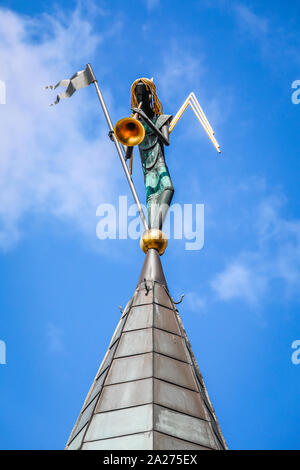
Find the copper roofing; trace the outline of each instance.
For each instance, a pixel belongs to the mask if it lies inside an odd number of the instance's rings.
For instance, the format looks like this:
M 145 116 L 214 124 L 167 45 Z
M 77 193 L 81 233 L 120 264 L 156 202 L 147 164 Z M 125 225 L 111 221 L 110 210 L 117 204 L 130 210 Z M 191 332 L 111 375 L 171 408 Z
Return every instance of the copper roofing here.
M 141 449 L 152 450 L 227 449 L 226 445 L 197 364 L 175 305 L 169 294 L 159 255 L 156 250 L 148 250 L 136 290 L 123 312 L 108 349 L 86 399 L 65 449 L 75 449 L 136 450 Z

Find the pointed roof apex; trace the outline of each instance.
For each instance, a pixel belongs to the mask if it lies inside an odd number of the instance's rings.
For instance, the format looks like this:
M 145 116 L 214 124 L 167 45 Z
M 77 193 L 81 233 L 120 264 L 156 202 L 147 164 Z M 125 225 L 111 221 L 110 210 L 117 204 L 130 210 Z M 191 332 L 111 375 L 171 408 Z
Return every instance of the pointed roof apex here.
M 137 286 L 138 286 L 145 281 L 154 281 L 159 283 L 163 285 L 168 289 L 167 283 L 164 275 L 162 266 L 159 254 L 157 250 L 153 249 L 149 249 L 146 255 L 141 273 L 139 279 Z
M 158 251 L 152 248 L 147 251 L 137 288 L 124 310 L 109 346 L 71 434 L 66 448 L 70 450 L 195 450 L 225 450 L 227 447 L 197 364 L 177 310 L 173 301 L 169 294 Z

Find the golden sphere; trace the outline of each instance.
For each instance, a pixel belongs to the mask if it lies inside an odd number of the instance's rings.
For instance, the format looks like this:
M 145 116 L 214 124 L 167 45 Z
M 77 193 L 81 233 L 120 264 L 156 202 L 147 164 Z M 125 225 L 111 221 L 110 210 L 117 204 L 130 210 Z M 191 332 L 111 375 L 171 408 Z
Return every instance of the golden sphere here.
M 161 255 L 164 253 L 168 242 L 166 236 L 161 230 L 152 228 L 144 232 L 140 241 L 140 246 L 143 252 L 147 253 L 149 249 L 156 249 L 159 253 Z

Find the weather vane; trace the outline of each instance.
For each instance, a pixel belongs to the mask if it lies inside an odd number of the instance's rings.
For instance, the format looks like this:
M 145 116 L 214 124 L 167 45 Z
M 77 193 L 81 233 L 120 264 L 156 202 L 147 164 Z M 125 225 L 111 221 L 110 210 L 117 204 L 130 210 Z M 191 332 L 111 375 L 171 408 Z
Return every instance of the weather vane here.
M 144 226 L 145 230 L 140 242 L 141 248 L 145 253 L 152 248 L 156 249 L 160 255 L 164 253 L 168 242 L 162 231 L 163 224 L 173 197 L 174 189 L 168 168 L 166 164 L 164 147 L 169 145 L 169 136 L 187 108 L 191 107 L 219 154 L 220 147 L 215 137 L 214 132 L 203 111 L 194 93 L 191 92 L 175 116 L 164 114 L 162 105 L 157 96 L 155 85 L 152 78 L 139 78 L 132 83 L 131 90 L 131 108 L 133 113 L 131 117 L 121 119 L 113 126 L 108 110 L 91 65 L 87 64 L 86 69 L 78 72 L 69 79 L 60 81 L 54 86 L 47 86 L 46 88 L 55 89 L 59 86 L 66 86 L 66 92 L 57 95 L 57 100 L 52 104 L 57 104 L 61 98 L 69 98 L 77 90 L 94 83 L 99 100 L 109 127 L 109 137 L 114 143 Z M 138 144 L 144 177 L 148 216 L 147 222 L 132 179 L 132 170 L 133 148 Z M 129 170 L 126 161 L 131 160 Z

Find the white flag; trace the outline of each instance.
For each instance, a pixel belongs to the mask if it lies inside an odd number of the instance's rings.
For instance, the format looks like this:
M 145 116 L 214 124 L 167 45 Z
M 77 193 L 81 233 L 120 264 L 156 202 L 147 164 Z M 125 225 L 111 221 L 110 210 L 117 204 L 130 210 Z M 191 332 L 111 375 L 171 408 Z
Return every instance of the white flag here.
M 59 102 L 61 98 L 68 98 L 72 96 L 75 91 L 79 89 L 87 86 L 94 82 L 95 79 L 91 72 L 89 67 L 87 66 L 85 70 L 80 71 L 76 73 L 69 79 L 65 79 L 60 81 L 54 86 L 50 85 L 45 87 L 47 89 L 51 89 L 53 90 L 60 86 L 66 87 L 66 91 L 57 95 L 55 102 L 51 104 L 51 106 L 55 105 Z

